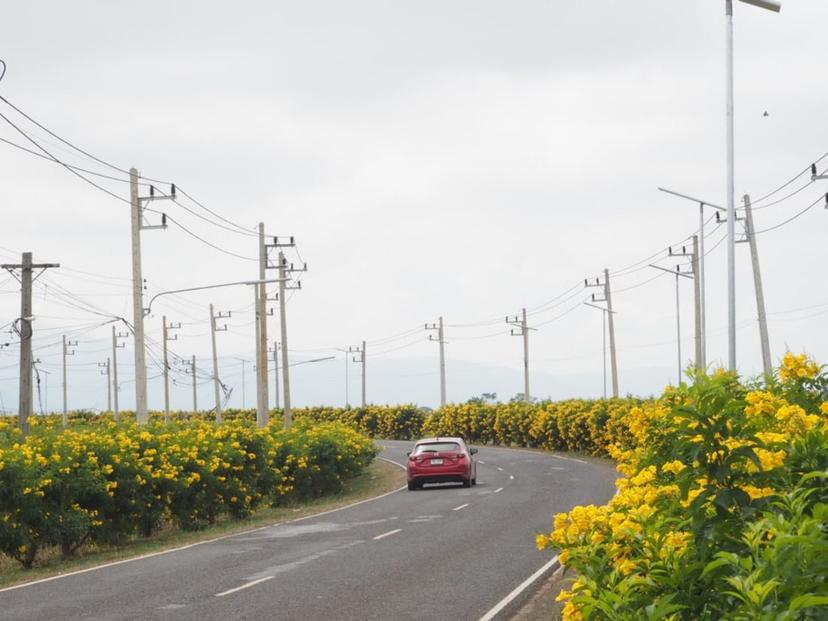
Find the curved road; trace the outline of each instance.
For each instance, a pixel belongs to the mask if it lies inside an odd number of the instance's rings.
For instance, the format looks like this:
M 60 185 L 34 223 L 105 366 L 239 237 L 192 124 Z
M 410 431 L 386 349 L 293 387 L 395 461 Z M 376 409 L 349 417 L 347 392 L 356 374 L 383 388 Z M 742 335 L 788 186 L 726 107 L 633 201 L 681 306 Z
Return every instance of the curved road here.
M 549 531 L 553 514 L 578 504 L 605 503 L 614 493 L 614 472 L 612 466 L 553 454 L 482 446 L 478 455 L 478 486 L 468 489 L 457 486 L 428 487 L 416 492 L 401 491 L 328 513 L 270 526 L 175 551 L 0 590 L 0 617 L 19 621 L 64 620 L 172 620 L 176 621 L 245 620 L 396 620 L 440 618 L 461 621 L 490 618 L 500 602 L 553 557 L 535 550 L 534 534 Z M 403 465 L 412 442 L 382 441 L 383 457 Z M 524 599 L 518 596 L 495 616 L 504 619 Z

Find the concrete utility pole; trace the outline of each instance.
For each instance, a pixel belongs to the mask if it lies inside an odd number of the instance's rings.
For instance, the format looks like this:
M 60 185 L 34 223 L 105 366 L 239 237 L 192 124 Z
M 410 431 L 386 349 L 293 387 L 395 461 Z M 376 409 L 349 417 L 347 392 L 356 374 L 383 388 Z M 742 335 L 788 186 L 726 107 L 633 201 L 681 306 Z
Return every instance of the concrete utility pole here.
M 67 386 L 67 356 L 74 355 L 75 350 L 69 351 L 68 347 L 73 347 L 78 345 L 78 341 L 68 341 L 65 335 L 62 336 L 62 364 L 63 386 L 63 418 L 62 420 L 64 429 L 68 424 Z
M 150 186 L 150 195 L 145 197 L 139 196 L 139 172 L 133 166 L 130 170 L 131 235 L 132 243 L 133 307 L 133 320 L 135 339 L 134 355 L 135 363 L 136 405 L 136 421 L 140 424 L 145 424 L 149 421 L 147 398 L 147 377 L 145 347 L 143 292 L 144 284 L 142 273 L 141 242 L 141 230 L 166 229 L 166 215 L 162 215 L 162 225 L 144 225 L 143 220 L 144 203 L 156 200 L 176 200 L 175 185 L 171 186 L 170 195 L 156 195 L 154 186 Z
M 607 309 L 589 302 L 584 302 L 585 305 L 602 311 L 602 356 L 603 378 L 603 399 L 607 400 L 607 376 L 606 361 L 607 357 L 606 320 Z M 594 293 L 591 299 L 595 300 Z
M 524 401 L 528 403 L 531 402 L 529 387 L 529 348 L 528 333 L 531 328 L 528 327 L 526 309 L 523 308 L 520 320 L 517 315 L 512 318 L 506 316 L 506 323 L 515 327 L 518 329 L 511 328 L 509 333 L 513 336 L 522 336 L 524 349 Z
M 286 263 L 283 252 L 280 251 L 278 255 L 279 267 L 279 295 L 280 317 L 280 334 L 282 346 L 282 379 L 284 391 L 284 429 L 289 430 L 292 424 L 292 414 L 290 398 L 289 368 L 287 330 L 286 305 L 286 299 L 285 292 L 287 288 L 284 280 L 286 272 Z
M 10 272 L 21 284 L 21 312 L 20 317 L 14 324 L 14 331 L 20 336 L 19 400 L 18 419 L 19 425 L 24 436 L 29 434 L 29 424 L 28 420 L 32 413 L 32 369 L 33 363 L 31 341 L 33 334 L 32 321 L 33 317 L 32 302 L 32 285 L 37 276 L 33 276 L 33 270 L 39 269 L 38 277 L 45 269 L 59 267 L 58 263 L 32 264 L 32 252 L 24 252 L 22 256 L 21 264 L 4 264 L 0 266 Z M 14 272 L 19 269 L 20 277 Z
M 197 413 L 198 409 L 197 404 L 197 374 L 196 357 L 197 356 L 193 355 L 190 365 L 191 368 L 193 381 L 192 380 L 193 398 L 193 414 Z
M 611 366 L 612 388 L 613 398 L 619 397 L 617 363 L 615 342 L 614 319 L 615 312 L 612 307 L 611 290 L 608 269 L 605 269 L 603 282 L 597 277 L 592 283 L 587 279 L 584 280 L 585 287 L 597 287 L 603 289 L 603 297 L 599 298 L 594 294 L 591 295 L 592 302 L 605 302 L 607 305 L 607 321 L 609 332 Z
M 668 256 L 685 256 L 690 258 L 692 271 L 691 272 L 694 283 L 694 314 L 695 336 L 695 368 L 699 371 L 705 371 L 705 366 L 703 348 L 702 322 L 701 315 L 701 300 L 699 272 L 699 247 L 698 236 L 694 235 L 692 239 L 693 249 L 690 253 L 683 245 L 680 252 L 675 252 L 671 246 L 668 250 Z
M 676 265 L 674 270 L 651 264 L 650 263 L 650 267 L 675 275 L 676 322 L 677 346 L 677 385 L 681 384 L 682 373 L 681 338 L 680 303 L 679 277 L 689 278 L 693 278 L 693 275 L 681 271 L 680 266 Z M 700 299 L 698 293 L 700 288 L 696 286 L 696 300 Z M 699 339 L 697 338 L 696 356 L 700 355 L 698 350 Z M 696 315 L 697 327 L 699 327 L 698 314 Z M 700 304 L 696 304 L 697 312 Z M 697 337 L 698 337 L 699 332 L 697 330 Z
M 278 297 L 280 310 L 280 333 L 282 353 L 282 380 L 284 396 L 284 429 L 289 430 L 292 424 L 292 412 L 291 408 L 289 370 L 287 328 L 285 291 L 301 289 L 301 282 L 291 285 L 286 285 L 287 274 L 307 271 L 307 263 L 300 268 L 296 268 L 293 264 L 288 264 L 283 252 L 279 249 L 277 265 L 271 265 L 265 257 L 266 269 L 278 269 L 279 289 Z M 280 237 L 273 237 L 273 243 L 264 245 L 266 254 L 272 248 L 295 247 L 295 242 L 293 237 L 288 238 L 288 241 L 280 241 Z
M 445 349 L 444 328 L 443 317 L 438 317 L 438 323 L 425 324 L 425 331 L 436 331 L 438 335 L 428 334 L 428 340 L 439 342 L 440 377 L 440 408 L 445 407 L 446 403 L 446 387 L 445 364 Z
M 105 375 L 107 378 L 107 412 L 112 411 L 112 404 L 111 397 L 112 393 L 111 378 L 111 359 L 107 357 L 107 361 L 104 363 L 98 363 L 98 367 L 102 369 L 100 372 L 101 375 Z
M 608 269 L 604 269 L 604 294 L 608 311 L 607 320 L 608 318 L 608 326 L 610 350 L 612 379 L 613 397 L 618 398 L 619 394 L 618 381 L 618 375 L 614 323 L 614 313 L 612 303 L 610 282 Z
M 275 402 L 275 409 L 280 409 L 279 380 L 279 371 L 278 354 L 280 347 L 279 343 L 277 341 L 273 341 L 273 349 L 268 351 L 273 352 L 274 374 Z
M 178 325 L 168 324 L 166 320 L 166 316 L 162 316 L 163 334 L 163 362 L 164 368 L 163 372 L 164 386 L 164 398 L 165 424 L 169 424 L 170 412 L 169 381 L 169 370 L 170 368 L 168 360 L 168 341 L 172 341 L 177 340 L 178 336 L 169 336 L 169 330 L 180 329 L 181 325 L 179 322 Z
M 763 290 L 754 223 L 753 222 L 751 201 L 749 195 L 744 195 L 745 213 L 745 225 L 746 241 L 749 243 L 753 273 L 758 317 L 763 367 L 766 378 L 772 377 L 773 370 L 772 366 Z
M 727 213 L 727 209 L 718 205 L 681 193 L 661 187 L 658 190 L 693 202 L 698 204 L 699 208 L 699 237 L 698 248 L 699 260 L 698 271 L 700 298 L 701 316 L 702 354 L 701 359 L 702 367 L 706 368 L 707 364 L 706 351 L 706 295 L 705 276 L 706 272 L 705 263 L 705 249 L 704 245 L 705 233 L 704 211 L 705 207 L 709 207 L 715 210 L 717 222 L 721 222 L 720 213 Z
M 125 338 L 129 335 L 117 332 L 114 324 L 112 327 L 112 356 L 114 409 L 114 415 L 116 422 L 120 421 L 119 400 L 118 368 L 117 365 L 117 349 L 125 347 L 125 343 L 118 344 L 117 338 Z
M 269 407 L 267 339 L 267 293 L 266 284 L 263 283 L 254 287 L 256 298 L 255 310 L 256 318 L 256 332 L 257 340 L 256 344 L 257 388 L 257 423 L 259 427 L 266 427 L 269 421 Z M 264 232 L 264 224 L 260 222 L 258 226 L 259 276 L 260 280 L 266 280 L 267 254 Z
M 367 404 L 366 397 L 366 341 L 362 341 L 362 345 L 361 348 L 357 348 L 349 347 L 349 353 L 358 353 L 360 356 L 358 360 L 355 355 L 353 358 L 353 362 L 357 363 L 361 363 L 361 399 L 362 407 L 365 408 Z
M 220 387 L 221 383 L 219 378 L 216 345 L 216 331 L 227 331 L 227 327 L 226 323 L 222 328 L 216 328 L 216 320 L 231 317 L 230 310 L 225 316 L 222 312 L 215 316 L 213 305 L 211 303 L 209 307 L 210 313 L 211 341 L 212 345 L 213 372 L 214 382 L 215 404 L 215 420 L 217 424 L 222 424 L 222 414 L 220 392 Z
M 246 390 L 245 371 L 245 367 L 247 360 L 240 358 L 235 358 L 241 362 L 242 369 L 241 373 L 242 385 L 242 409 L 246 409 Z

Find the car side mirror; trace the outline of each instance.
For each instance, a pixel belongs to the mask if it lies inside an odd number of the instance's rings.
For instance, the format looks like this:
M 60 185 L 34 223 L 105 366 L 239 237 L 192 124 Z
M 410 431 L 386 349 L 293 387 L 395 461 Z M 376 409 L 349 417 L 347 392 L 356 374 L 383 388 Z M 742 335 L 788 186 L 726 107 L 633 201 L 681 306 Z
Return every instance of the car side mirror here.
M 412 455 L 411 454 L 411 451 L 407 451 L 406 454 L 408 456 Z
M 471 448 L 470 450 L 470 454 L 473 455 L 477 454 L 478 453 L 478 449 L 476 448 Z

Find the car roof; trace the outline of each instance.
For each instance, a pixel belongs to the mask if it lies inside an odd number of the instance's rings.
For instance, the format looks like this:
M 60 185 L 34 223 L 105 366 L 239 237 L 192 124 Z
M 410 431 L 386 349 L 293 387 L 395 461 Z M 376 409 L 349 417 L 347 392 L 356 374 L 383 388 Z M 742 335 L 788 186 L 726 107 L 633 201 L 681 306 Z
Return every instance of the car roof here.
M 430 443 L 441 442 L 453 442 L 464 443 L 463 438 L 457 437 L 434 437 L 430 438 L 423 438 L 417 441 L 416 444 Z

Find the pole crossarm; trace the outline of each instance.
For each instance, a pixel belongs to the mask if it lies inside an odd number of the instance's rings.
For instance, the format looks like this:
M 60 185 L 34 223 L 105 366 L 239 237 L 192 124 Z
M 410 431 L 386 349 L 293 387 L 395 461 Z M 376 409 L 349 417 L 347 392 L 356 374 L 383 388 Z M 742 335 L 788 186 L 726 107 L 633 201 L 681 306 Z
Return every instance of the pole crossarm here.
M 649 264 L 650 267 L 672 274 L 678 276 L 684 277 L 689 279 L 693 279 L 693 276 L 692 272 L 684 272 L 680 271 L 680 266 L 678 265 L 673 269 L 666 268 L 658 265 L 653 264 Z M 672 255 L 675 256 L 685 256 L 683 255 Z

